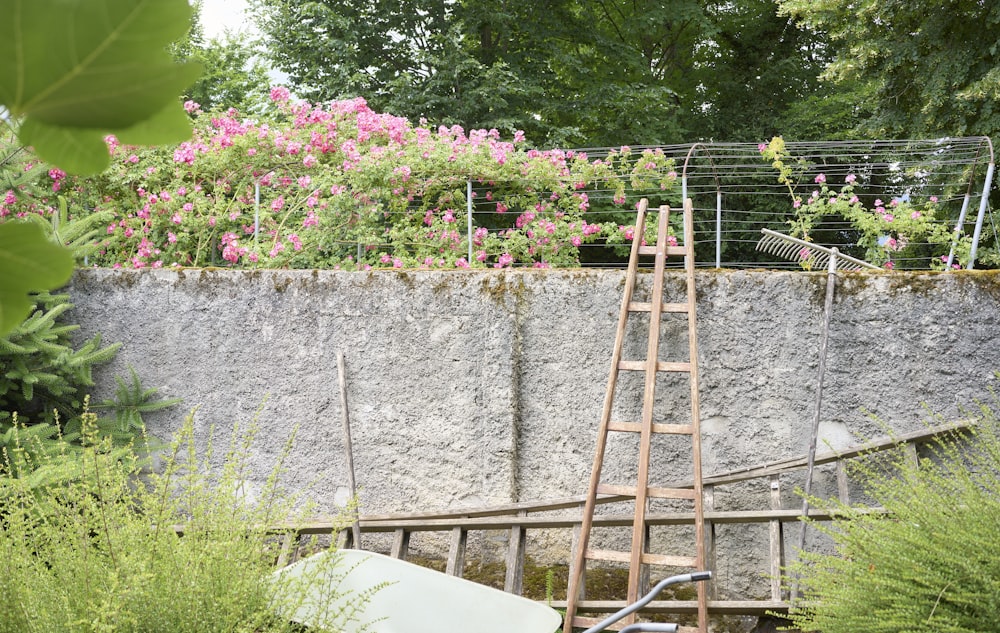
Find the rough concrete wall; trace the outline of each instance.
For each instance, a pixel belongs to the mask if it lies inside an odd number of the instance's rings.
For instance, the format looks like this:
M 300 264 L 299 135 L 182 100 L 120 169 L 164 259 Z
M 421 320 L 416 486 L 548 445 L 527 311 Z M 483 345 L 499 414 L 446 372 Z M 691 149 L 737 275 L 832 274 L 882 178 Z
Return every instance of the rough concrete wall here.
M 194 408 L 202 437 L 216 424 L 218 442 L 226 442 L 233 421 L 249 421 L 260 408 L 256 483 L 261 483 L 293 427 L 299 428 L 288 481 L 294 486 L 313 485 L 311 496 L 329 511 L 346 498 L 346 475 L 335 354 L 346 354 L 347 388 L 362 512 L 371 513 L 431 510 L 563 497 L 585 493 L 625 277 L 623 271 L 519 271 L 451 272 L 168 271 L 118 272 L 87 269 L 76 274 L 70 289 L 84 337 L 100 332 L 105 340 L 126 343 L 113 364 L 99 371 L 99 394 L 109 393 L 113 376 L 135 365 L 146 383 Z M 986 397 L 998 364 L 996 342 L 1000 278 L 995 272 L 950 274 L 841 274 L 832 320 L 823 407 L 822 439 L 834 448 L 884 433 L 862 410 L 877 414 L 896 432 L 916 430 L 927 417 L 922 404 L 949 418 L 958 417 L 958 407 Z M 805 453 L 814 403 L 826 273 L 698 272 L 698 334 L 705 473 L 710 473 Z M 723 553 L 738 593 L 755 593 L 763 580 L 742 578 L 762 563 L 750 550 L 766 552 L 766 534 L 747 532 L 742 538 L 753 545 Z M 665 376 L 658 387 L 658 408 L 665 421 L 683 421 L 688 413 L 687 378 Z M 654 448 L 655 481 L 685 477 L 685 447 L 667 442 Z M 612 443 L 606 460 L 607 480 L 634 478 L 634 444 L 626 440 Z M 768 491 L 737 487 L 716 493 L 719 509 L 766 509 Z M 661 360 L 685 359 L 687 342 L 683 318 L 664 321 Z M 637 419 L 641 375 L 622 376 L 615 417 Z M 644 358 L 647 326 L 633 319 L 629 325 L 625 357 Z M 148 416 L 153 433 L 164 437 L 181 424 L 177 410 Z M 666 288 L 675 296 L 684 289 L 681 273 L 669 273 Z M 788 485 L 789 504 L 798 504 Z

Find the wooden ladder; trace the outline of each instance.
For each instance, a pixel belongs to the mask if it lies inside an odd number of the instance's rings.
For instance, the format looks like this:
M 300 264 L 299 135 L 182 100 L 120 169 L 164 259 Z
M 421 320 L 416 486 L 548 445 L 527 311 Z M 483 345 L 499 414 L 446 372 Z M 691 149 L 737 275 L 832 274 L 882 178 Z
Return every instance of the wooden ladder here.
M 642 246 L 648 202 L 644 199 L 640 201 L 612 358 L 612 364 L 600 421 L 595 455 L 579 534 L 573 556 L 568 589 L 564 633 L 572 633 L 574 627 L 592 627 L 600 619 L 577 616 L 578 603 L 582 601 L 587 561 L 628 563 L 627 595 L 621 606 L 633 603 L 648 590 L 650 565 L 701 571 L 705 563 L 705 538 L 700 446 L 696 328 L 692 205 L 690 199 L 684 203 L 684 246 L 670 246 L 668 232 L 669 207 L 661 205 L 655 246 Z M 684 500 L 675 503 L 694 506 L 695 545 L 683 555 L 650 553 L 650 536 L 647 515 L 650 499 Z M 654 433 L 690 437 L 693 487 L 675 488 L 650 486 L 650 455 Z M 630 552 L 589 547 L 598 495 L 621 495 L 634 505 Z M 635 486 L 602 482 L 602 468 L 610 433 L 639 434 L 638 466 Z M 680 372 L 690 375 L 690 420 L 682 423 L 670 423 L 654 415 L 657 375 L 661 372 Z M 619 374 L 623 371 L 645 372 L 641 422 L 612 420 Z M 661 326 L 664 313 L 685 314 L 687 320 L 688 360 L 660 361 Z M 622 355 L 630 313 L 650 313 L 646 360 L 625 360 Z M 677 303 L 663 303 L 665 261 L 668 256 L 685 256 L 686 301 Z M 640 255 L 655 255 L 654 276 L 648 302 L 633 302 Z M 707 596 L 705 583 L 696 583 L 698 595 L 698 632 L 707 633 Z M 618 624 L 626 625 L 636 621 L 633 614 Z

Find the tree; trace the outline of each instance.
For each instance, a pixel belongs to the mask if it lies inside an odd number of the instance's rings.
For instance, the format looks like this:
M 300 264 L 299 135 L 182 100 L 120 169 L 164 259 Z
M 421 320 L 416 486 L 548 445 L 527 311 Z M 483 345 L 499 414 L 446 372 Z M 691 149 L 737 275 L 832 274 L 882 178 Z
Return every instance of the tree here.
M 826 61 L 822 34 L 797 27 L 789 18 L 777 16 L 773 0 L 679 0 L 667 4 L 645 0 L 556 0 L 540 3 L 530 0 L 431 2 L 392 0 L 364 3 L 353 0 L 323 0 L 305 3 L 288 0 L 253 0 L 273 63 L 289 75 L 297 94 L 315 100 L 362 96 L 375 108 L 406 117 L 473 128 L 522 129 L 536 145 L 568 147 L 671 143 L 693 140 L 740 140 L 768 138 L 779 131 L 781 117 L 796 101 L 820 90 L 816 77 Z
M 862 131 L 875 136 L 994 135 L 1000 132 L 1000 109 L 995 105 L 1000 93 L 1000 4 L 983 0 L 947 0 L 940 2 L 901 0 L 777 0 L 781 13 L 793 17 L 806 27 L 826 33 L 834 58 L 821 76 L 839 83 L 857 82 L 872 111 L 872 117 L 862 122 Z
M 270 81 L 266 68 L 255 52 L 249 37 L 244 34 L 228 34 L 221 38 L 212 38 L 206 43 L 199 43 L 195 45 L 188 60 L 199 63 L 206 70 L 185 92 L 185 98 L 198 103 L 205 111 L 233 107 L 242 112 L 256 112 L 262 109 L 266 102 Z

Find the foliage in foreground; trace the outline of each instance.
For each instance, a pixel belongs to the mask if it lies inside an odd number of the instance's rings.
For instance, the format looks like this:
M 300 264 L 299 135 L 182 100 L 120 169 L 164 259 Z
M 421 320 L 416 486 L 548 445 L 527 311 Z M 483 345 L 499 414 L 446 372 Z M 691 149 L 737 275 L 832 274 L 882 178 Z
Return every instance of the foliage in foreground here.
M 805 563 L 791 570 L 802 575 L 803 600 L 791 609 L 791 621 L 802 630 L 829 633 L 901 633 L 905 632 L 970 633 L 994 630 L 1000 618 L 1000 485 L 1000 423 L 992 409 L 983 406 L 978 426 L 966 434 L 949 435 L 935 444 L 932 453 L 914 465 L 901 451 L 880 467 L 871 463 L 857 467 L 873 498 L 889 512 L 884 515 L 866 514 L 859 508 L 837 507 L 846 514 L 826 530 L 838 545 L 836 554 L 805 554 Z
M 112 131 L 126 141 L 142 145 L 180 141 L 190 136 L 190 124 L 176 100 L 177 94 L 199 74 L 197 64 L 173 64 L 163 45 L 189 30 L 191 7 L 183 0 L 166 0 L 154 3 L 137 0 L 93 0 L 69 4 L 60 0 L 0 0 L 0 69 L 0 127 L 12 130 L 23 146 L 32 146 L 37 154 L 73 173 L 97 173 L 110 163 L 102 137 Z M 73 269 L 70 251 L 53 246 L 36 227 L 0 224 L 0 336 L 12 330 L 31 310 L 27 292 L 56 289 L 67 281 Z M 0 164 L 0 176 L 10 169 L 8 156 Z
M 73 308 L 68 295 L 43 292 L 33 295 L 32 315 L 6 336 L 0 336 L 0 450 L 30 453 L 34 458 L 22 461 L 18 470 L 22 475 L 30 472 L 29 480 L 39 485 L 77 478 L 79 474 L 70 462 L 59 464 L 79 449 L 82 414 L 86 408 L 87 391 L 94 385 L 93 368 L 113 358 L 121 344 L 103 345 L 99 334 L 83 342 L 74 342 L 71 335 L 80 327 L 67 319 L 66 313 Z M 116 376 L 116 395 L 91 407 L 103 414 L 95 423 L 97 432 L 119 446 L 127 444 L 138 438 L 144 430 L 143 414 L 176 405 L 181 399 L 159 399 L 155 388 L 145 388 L 132 368 L 129 380 Z M 0 475 L 17 475 L 0 460 Z M 33 468 L 42 465 L 36 458 L 43 454 L 49 456 L 42 469 Z
M 282 586 L 271 579 L 277 538 L 264 527 L 295 518 L 295 498 L 283 495 L 280 485 L 281 459 L 265 486 L 252 500 L 244 485 L 254 431 L 235 430 L 221 466 L 213 466 L 212 452 L 198 456 L 193 441 L 193 416 L 189 416 L 163 456 L 164 466 L 153 474 L 143 473 L 136 457 L 111 448 L 107 441 L 98 439 L 90 416 L 84 431 L 88 441 L 77 462 L 82 478 L 68 485 L 53 487 L 39 493 L 17 478 L 0 477 L 0 521 L 4 533 L 0 543 L 0 596 L 0 633 L 32 631 L 60 632 L 275 632 L 295 630 L 275 615 L 275 607 L 295 608 L 289 596 L 301 595 L 305 585 Z M 9 466 L 13 456 L 4 450 Z

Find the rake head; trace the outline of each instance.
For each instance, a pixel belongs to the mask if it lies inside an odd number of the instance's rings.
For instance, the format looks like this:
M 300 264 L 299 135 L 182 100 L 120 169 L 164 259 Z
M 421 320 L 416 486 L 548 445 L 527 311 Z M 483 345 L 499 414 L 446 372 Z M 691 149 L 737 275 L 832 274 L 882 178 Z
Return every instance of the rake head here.
M 756 245 L 756 250 L 774 255 L 787 260 L 797 262 L 810 269 L 820 270 L 828 268 L 831 257 L 835 257 L 835 265 L 837 270 L 851 271 L 859 271 L 865 269 L 883 270 L 879 267 L 869 263 L 843 254 L 835 250 L 767 229 L 761 229 L 763 236 Z

